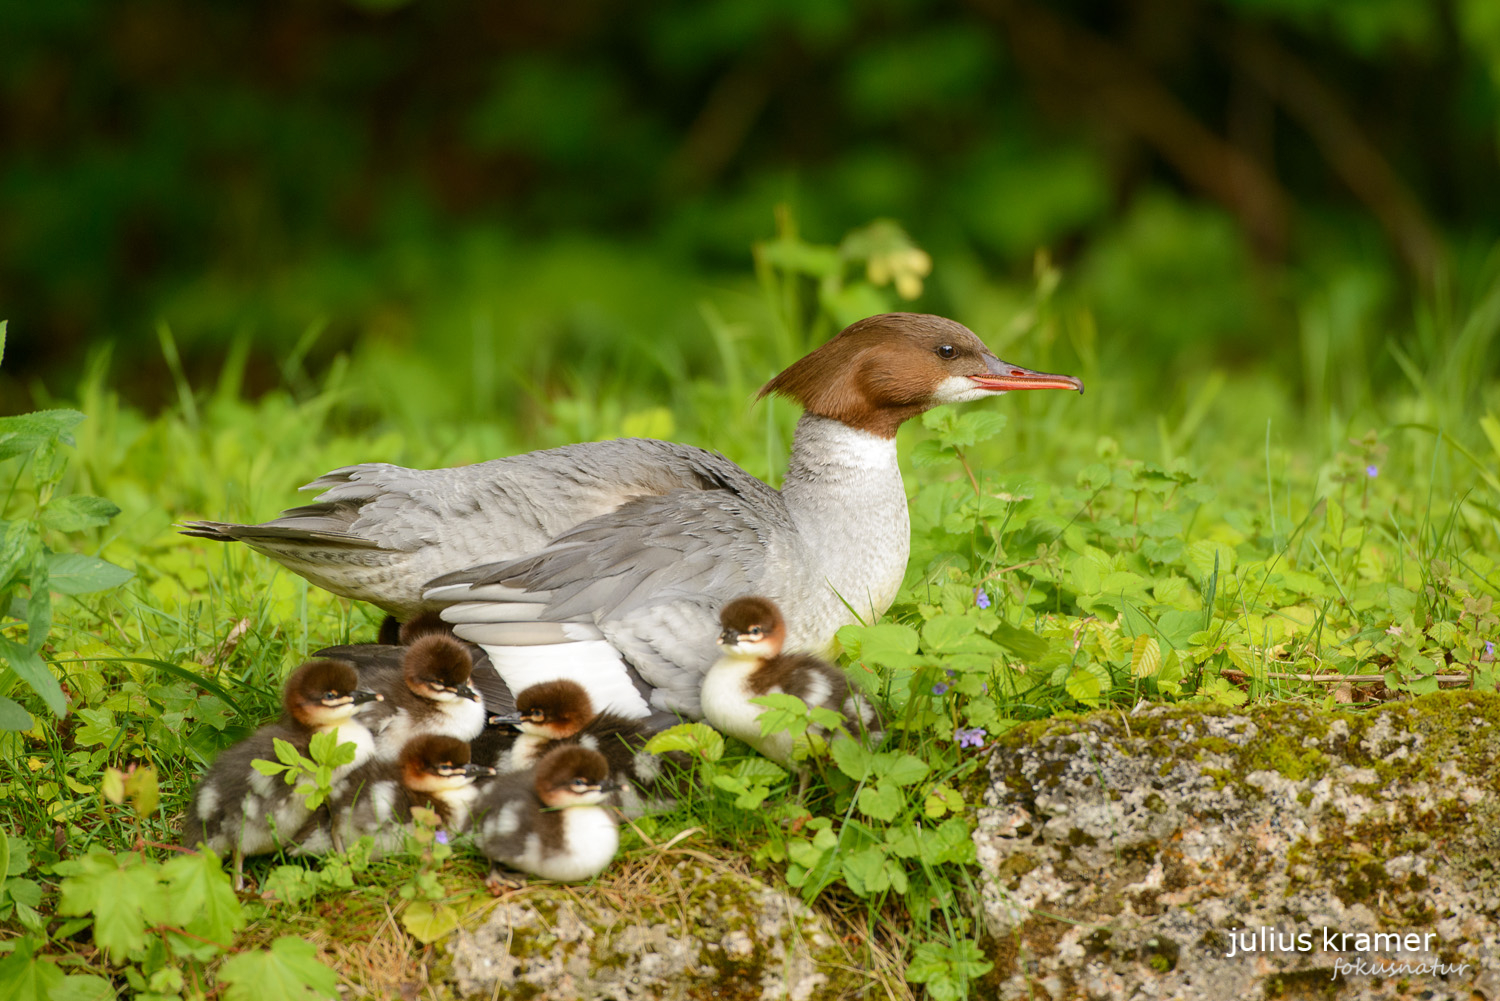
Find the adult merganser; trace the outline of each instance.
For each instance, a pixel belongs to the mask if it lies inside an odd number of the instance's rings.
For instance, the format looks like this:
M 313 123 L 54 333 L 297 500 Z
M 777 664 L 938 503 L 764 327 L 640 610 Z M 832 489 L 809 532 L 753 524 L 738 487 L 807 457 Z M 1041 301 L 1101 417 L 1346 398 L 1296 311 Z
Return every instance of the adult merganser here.
M 364 673 L 363 682 L 384 696 L 383 702 L 364 711 L 360 717 L 376 738 L 375 756 L 382 760 L 395 760 L 412 737 L 428 733 L 454 737 L 466 742 L 480 735 L 488 718 L 482 697 L 469 684 L 474 664 L 464 644 L 449 635 L 427 633 L 403 650 L 401 671 L 372 669 Z
M 233 852 L 237 887 L 243 885 L 243 857 L 270 852 L 292 841 L 311 815 L 303 798 L 279 776 L 267 776 L 252 768 L 253 760 L 277 761 L 274 740 L 285 740 L 306 757 L 314 734 L 336 730 L 340 742 L 355 743 L 355 760 L 332 771 L 336 791 L 347 776 L 371 758 L 376 743 L 366 726 L 352 718 L 360 705 L 383 698 L 377 693 L 359 688 L 357 671 L 347 662 L 322 658 L 303 664 L 288 677 L 283 694 L 284 715 L 280 721 L 264 727 L 220 754 L 196 788 L 183 824 L 182 844 L 189 849 L 204 845 L 221 855 Z
M 574 445 L 457 468 L 422 471 L 377 463 L 347 466 L 316 479 L 304 489 L 323 490 L 315 502 L 259 526 L 190 521 L 184 533 L 217 540 L 240 540 L 335 593 L 371 602 L 402 619 L 440 608 L 459 636 L 483 646 L 513 692 L 556 677 L 578 680 L 600 708 L 640 718 L 657 711 L 698 717 L 702 675 L 716 658 L 717 610 L 726 600 L 744 593 L 766 594 L 788 611 L 788 648 L 827 651 L 841 625 L 878 617 L 898 593 L 909 554 L 909 517 L 894 444 L 898 426 L 930 408 L 1018 390 L 1084 388 L 1077 378 L 1033 372 L 1001 361 L 966 327 L 938 316 L 892 312 L 859 321 L 773 378 L 759 393 L 784 395 L 803 405 L 783 486 L 776 491 L 716 453 L 661 441 L 629 439 Z
M 791 761 L 793 738 L 788 730 L 763 734 L 759 719 L 765 709 L 749 700 L 773 693 L 786 693 L 800 698 L 809 708 L 818 707 L 841 713 L 851 735 L 873 746 L 883 737 L 881 720 L 870 702 L 852 688 L 841 670 L 812 654 L 782 652 L 787 630 L 785 622 L 775 603 L 763 597 L 749 596 L 735 599 L 724 606 L 719 616 L 723 628 L 717 640 L 725 654 L 705 673 L 702 691 L 702 710 L 707 721 L 722 732 L 743 740 L 766 756 L 786 765 Z
M 364 835 L 373 836 L 375 855 L 397 850 L 404 845 L 406 825 L 411 821 L 413 807 L 425 807 L 436 811 L 442 829 L 453 835 L 469 830 L 473 804 L 480 792 L 474 784 L 476 777 L 495 774 L 495 768 L 471 763 L 469 743 L 451 736 L 428 734 L 413 737 L 403 748 L 397 762 L 372 759 L 350 774 L 319 823 L 309 825 L 299 834 L 295 854 L 318 854 L 338 850 Z
M 607 712 L 596 713 L 586 690 L 575 681 L 557 680 L 534 685 L 517 694 L 515 714 L 492 717 L 490 721 L 515 725 L 521 733 L 502 754 L 481 760 L 495 765 L 500 772 L 515 772 L 535 766 L 551 749 L 571 743 L 601 753 L 609 763 L 610 775 L 620 786 L 608 799 L 628 817 L 634 818 L 652 810 L 670 808 L 671 802 L 661 784 L 664 759 L 643 749 L 649 735 L 641 720 Z
M 609 764 L 601 753 L 571 744 L 549 751 L 533 769 L 502 775 L 484 785 L 474 813 L 480 816 L 475 835 L 483 853 L 496 863 L 556 881 L 577 881 L 590 878 L 605 869 L 618 850 L 618 828 L 614 815 L 603 803 L 616 784 L 609 777 Z M 485 883 L 497 894 L 505 880 L 496 864 Z

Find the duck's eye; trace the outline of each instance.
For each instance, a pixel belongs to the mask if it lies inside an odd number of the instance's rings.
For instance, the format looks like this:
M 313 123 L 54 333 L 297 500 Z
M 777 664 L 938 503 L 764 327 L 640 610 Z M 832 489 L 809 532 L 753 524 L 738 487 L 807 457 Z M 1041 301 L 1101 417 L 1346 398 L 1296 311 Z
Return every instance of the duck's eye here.
M 323 698 L 326 701 L 334 701 L 341 697 L 341 693 L 335 690 L 331 690 L 324 693 Z
M 944 344 L 935 349 L 937 355 L 946 360 L 950 360 L 956 357 L 957 353 L 957 349 L 952 344 Z
M 573 790 L 581 792 L 585 791 L 588 787 L 589 784 L 587 780 L 582 778 L 575 778 L 572 783 Z
M 754 638 L 760 638 L 763 634 L 763 630 L 761 626 L 756 625 L 751 627 L 749 631 L 750 636 Z

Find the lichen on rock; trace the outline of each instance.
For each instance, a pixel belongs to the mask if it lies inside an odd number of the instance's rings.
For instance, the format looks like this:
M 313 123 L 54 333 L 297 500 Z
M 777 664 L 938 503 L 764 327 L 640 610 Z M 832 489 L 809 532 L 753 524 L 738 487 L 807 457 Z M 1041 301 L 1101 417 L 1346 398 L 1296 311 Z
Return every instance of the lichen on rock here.
M 999 998 L 1375 998 L 1500 998 L 1500 695 L 1452 691 L 1359 713 L 1325 713 L 1300 703 L 1238 710 L 1161 706 L 1028 723 L 1007 734 L 989 761 L 990 782 L 976 832 L 985 924 L 995 969 L 978 993 Z
M 539 885 L 500 900 L 481 925 L 459 930 L 447 945 L 450 961 L 447 975 L 459 997 L 610 999 L 758 1001 L 771 998 L 812 1001 L 848 995 L 848 960 L 820 917 L 795 898 L 758 882 L 688 856 L 628 885 L 577 887 Z

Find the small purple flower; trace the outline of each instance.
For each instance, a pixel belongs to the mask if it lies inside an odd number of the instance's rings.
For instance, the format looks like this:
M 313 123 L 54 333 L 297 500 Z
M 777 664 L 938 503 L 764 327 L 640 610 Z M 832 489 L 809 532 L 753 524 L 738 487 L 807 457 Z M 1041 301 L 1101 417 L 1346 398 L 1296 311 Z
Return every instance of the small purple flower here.
M 980 609 L 988 609 L 991 605 L 991 599 L 982 587 L 975 589 L 974 598 L 976 606 Z
M 1485 643 L 1486 656 L 1494 657 L 1495 651 L 1495 643 L 1492 639 Z
M 956 677 L 958 672 L 954 669 L 946 669 L 946 673 L 947 677 L 952 678 Z
M 449 837 L 447 831 L 439 829 L 441 830 L 436 831 L 435 838 L 437 843 L 445 845 L 449 843 Z
M 951 688 L 948 683 L 939 683 L 932 686 L 932 694 L 940 696 L 944 694 Z
M 985 729 L 981 728 L 959 728 L 955 735 L 959 748 L 977 748 L 982 746 L 986 735 Z
M 1368 477 L 1373 478 L 1377 477 L 1379 473 L 1378 465 L 1373 464 L 1366 466 L 1366 472 Z

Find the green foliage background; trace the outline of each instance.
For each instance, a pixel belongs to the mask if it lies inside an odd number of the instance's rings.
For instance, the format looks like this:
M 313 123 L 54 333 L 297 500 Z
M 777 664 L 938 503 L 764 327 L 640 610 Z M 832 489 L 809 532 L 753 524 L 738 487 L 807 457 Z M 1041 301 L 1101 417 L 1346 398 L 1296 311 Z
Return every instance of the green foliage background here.
M 617 378 L 658 394 L 683 375 L 713 375 L 714 354 L 698 312 L 705 299 L 732 319 L 745 311 L 744 247 L 772 233 L 772 207 L 789 203 L 807 235 L 826 242 L 875 217 L 894 217 L 945 264 L 916 305 L 962 318 L 989 336 L 1026 300 L 1035 249 L 1048 246 L 1071 278 L 1064 291 L 1096 314 L 1102 357 L 1142 392 L 1213 365 L 1270 369 L 1294 399 L 1362 405 L 1402 375 L 1386 343 L 1424 291 L 1460 313 L 1494 283 L 1500 204 L 1496 154 L 1500 101 L 1500 17 L 1489 0 L 1130 0 L 1126 3 L 896 0 L 647 0 L 643 2 L 284 0 L 254 4 L 181 0 L 5 0 L 0 9 L 0 295 L 13 334 L 0 392 L 14 411 L 71 382 L 100 343 L 115 343 L 114 375 L 132 399 L 156 405 L 171 395 L 157 326 L 170 325 L 189 375 L 208 377 L 237 340 L 249 342 L 248 387 L 260 393 L 289 366 L 322 371 L 341 350 L 360 360 L 416 352 L 402 367 L 444 385 L 452 410 L 528 417 L 522 384 L 550 393 L 564 370 Z

